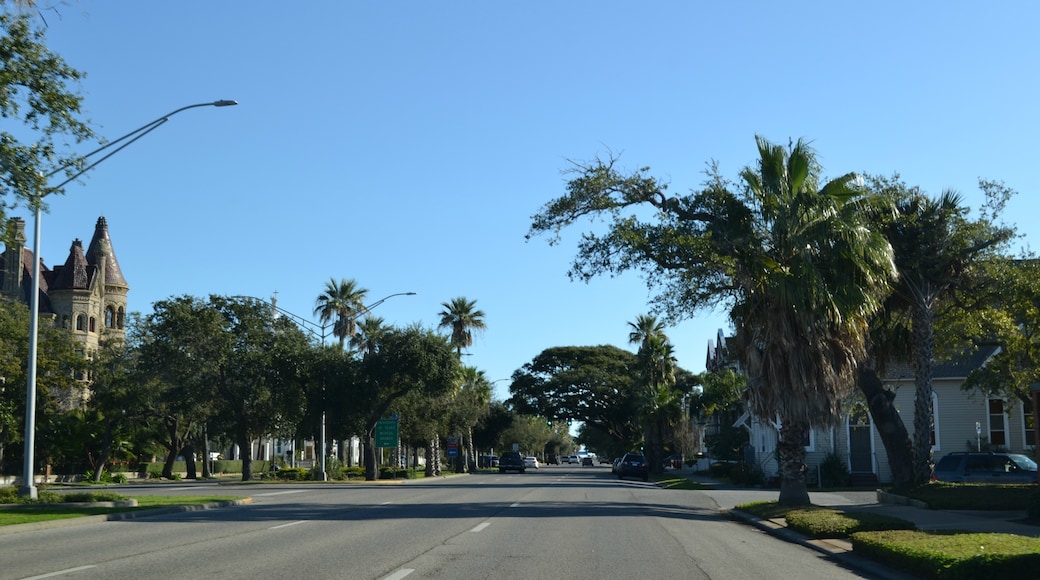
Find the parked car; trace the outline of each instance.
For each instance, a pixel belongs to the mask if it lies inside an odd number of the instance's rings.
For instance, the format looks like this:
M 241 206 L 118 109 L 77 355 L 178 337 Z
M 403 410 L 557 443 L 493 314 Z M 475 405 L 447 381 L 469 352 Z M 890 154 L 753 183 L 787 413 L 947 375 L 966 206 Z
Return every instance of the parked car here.
M 612 473 L 617 474 L 620 463 L 623 457 L 616 457 L 612 462 Z
M 594 466 L 594 460 L 592 456 L 584 456 L 581 460 L 581 465 L 584 466 Z
M 547 464 L 559 465 L 561 461 L 559 455 L 548 455 L 545 462 Z
M 649 478 L 649 471 L 647 462 L 645 456 L 639 453 L 628 453 L 622 457 L 617 467 L 616 473 L 619 479 L 630 478 L 639 478 L 647 482 Z
M 565 457 L 565 463 L 572 464 L 578 464 L 579 462 L 578 458 L 575 454 L 570 456 Z
M 953 452 L 942 457 L 933 469 L 932 479 L 937 481 L 971 483 L 1034 483 L 1038 482 L 1037 463 L 1025 455 L 1009 453 L 969 452 Z
M 537 458 L 532 456 L 528 456 L 523 458 L 523 463 L 526 468 L 530 468 L 539 469 L 539 464 Z
M 504 473 L 507 471 L 517 471 L 522 474 L 524 473 L 526 469 L 523 457 L 517 452 L 505 452 L 499 457 L 498 468 L 500 473 Z
M 683 464 L 683 459 L 681 455 L 678 454 L 674 454 L 667 457 L 663 460 L 663 467 L 668 468 L 677 469 L 681 469 Z

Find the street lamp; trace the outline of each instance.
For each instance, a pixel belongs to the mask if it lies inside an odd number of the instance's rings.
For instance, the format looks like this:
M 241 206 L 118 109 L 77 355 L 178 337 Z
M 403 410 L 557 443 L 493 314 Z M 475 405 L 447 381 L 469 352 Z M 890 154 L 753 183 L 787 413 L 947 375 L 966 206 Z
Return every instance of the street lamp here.
M 38 498 L 38 492 L 35 486 L 34 458 L 37 363 L 37 351 L 39 316 L 40 248 L 43 197 L 58 190 L 139 139 L 167 122 L 173 115 L 188 109 L 209 106 L 221 107 L 237 105 L 237 100 L 219 100 L 213 102 L 194 104 L 179 108 L 124 135 L 80 157 L 80 161 L 87 161 L 102 152 L 106 153 L 70 176 L 56 186 L 47 189 L 30 200 L 34 213 L 33 257 L 30 303 L 30 323 L 28 356 L 25 433 L 23 475 L 23 484 L 19 489 L 19 495 L 33 499 Z M 64 165 L 45 175 L 47 179 L 62 171 L 69 169 L 70 165 Z
M 263 303 L 272 308 L 278 313 L 284 314 L 299 327 L 314 336 L 320 338 L 322 348 L 326 347 L 326 339 L 329 335 L 326 331 L 336 323 L 323 324 L 316 323 L 304 317 L 277 306 L 276 299 L 270 301 L 260 298 L 249 296 L 232 296 L 231 298 L 249 299 Z M 327 413 L 323 399 L 320 429 L 320 448 L 319 477 L 321 481 L 328 481 L 326 466 L 327 453 L 326 430 Z M 417 292 L 402 292 L 388 295 L 366 306 L 363 306 L 347 318 L 351 320 L 355 320 L 370 313 L 375 308 L 391 298 L 398 296 L 414 296 Z M 325 385 L 322 386 L 324 396 Z

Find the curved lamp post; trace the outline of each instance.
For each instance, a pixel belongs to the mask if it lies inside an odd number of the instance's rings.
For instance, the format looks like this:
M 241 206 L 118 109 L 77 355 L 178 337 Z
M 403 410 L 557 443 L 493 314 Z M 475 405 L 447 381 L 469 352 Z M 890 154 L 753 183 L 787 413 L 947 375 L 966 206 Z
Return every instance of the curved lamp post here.
M 266 300 L 259 297 L 241 296 L 230 296 L 234 298 L 254 300 L 263 303 L 272 308 L 278 313 L 286 315 L 301 329 L 320 339 L 322 348 L 326 347 L 326 338 L 331 335 L 326 331 L 335 325 L 335 322 L 320 324 L 312 321 L 300 315 L 288 311 L 278 306 L 275 300 Z M 322 384 L 323 398 L 320 428 L 320 450 L 319 477 L 323 482 L 328 480 L 326 465 L 327 454 L 326 427 L 327 412 L 324 406 L 324 389 L 326 385 Z M 368 305 L 364 306 L 347 318 L 353 320 L 369 314 L 372 310 L 389 299 L 398 296 L 412 296 L 418 294 L 415 292 L 401 292 L 388 295 Z
M 96 159 L 57 185 L 42 192 L 29 201 L 34 213 L 33 259 L 30 304 L 30 319 L 28 361 L 28 379 L 26 399 L 25 444 L 23 471 L 23 484 L 19 489 L 19 495 L 35 499 L 39 496 L 35 484 L 34 457 L 38 326 L 39 322 L 39 310 L 40 248 L 43 198 L 73 181 L 102 162 L 165 123 L 174 115 L 187 109 L 210 106 L 219 107 L 238 105 L 236 100 L 219 100 L 218 101 L 194 104 L 179 108 L 124 135 L 80 157 L 83 162 L 89 160 L 99 153 L 106 152 L 102 157 Z M 67 165 L 55 169 L 44 177 L 49 178 L 71 166 Z

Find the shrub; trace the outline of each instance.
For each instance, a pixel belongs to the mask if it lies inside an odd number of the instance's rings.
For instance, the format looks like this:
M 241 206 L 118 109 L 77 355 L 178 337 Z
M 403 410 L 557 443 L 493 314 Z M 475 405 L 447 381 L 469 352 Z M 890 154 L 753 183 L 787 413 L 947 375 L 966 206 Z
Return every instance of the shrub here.
M 966 484 L 943 482 L 933 482 L 903 491 L 907 496 L 924 502 L 932 509 L 1014 510 L 1026 510 L 1032 496 L 1037 490 L 1036 484 Z
M 1027 517 L 1032 520 L 1040 521 L 1040 489 L 1035 489 L 1029 499 L 1027 506 Z
M 844 487 L 849 485 L 850 479 L 850 474 L 844 461 L 836 453 L 829 453 L 819 467 L 820 480 L 822 487 Z
M 789 527 L 811 538 L 843 538 L 860 531 L 910 530 L 916 529 L 912 522 L 893 517 L 875 513 L 854 511 L 842 511 L 824 508 L 795 509 L 787 513 L 786 518 Z
M 854 533 L 851 537 L 854 552 L 922 578 L 954 579 L 997 578 L 1034 578 L 1040 566 L 1040 539 L 1011 534 L 954 532 L 950 531 L 930 532 L 896 530 L 890 531 Z

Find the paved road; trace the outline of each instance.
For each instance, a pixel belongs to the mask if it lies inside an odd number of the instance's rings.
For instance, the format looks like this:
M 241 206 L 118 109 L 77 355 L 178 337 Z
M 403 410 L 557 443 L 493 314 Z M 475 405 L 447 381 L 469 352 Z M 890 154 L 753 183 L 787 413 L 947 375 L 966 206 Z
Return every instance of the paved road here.
M 0 537 L 0 578 L 98 578 L 115 579 L 216 577 L 225 579 L 252 578 L 451 579 L 504 578 L 645 578 L 738 579 L 761 578 L 836 579 L 864 577 L 803 546 L 782 541 L 751 527 L 728 520 L 712 497 L 699 491 L 668 491 L 640 481 L 616 481 L 607 467 L 551 466 L 521 474 L 480 474 L 386 485 L 286 485 L 220 486 L 166 485 L 158 493 L 215 493 L 253 497 L 252 505 L 20 533 Z

